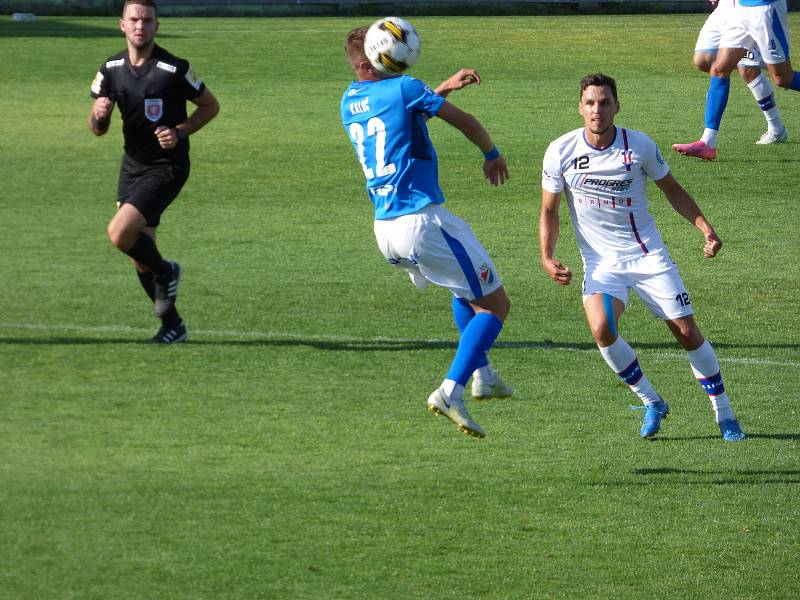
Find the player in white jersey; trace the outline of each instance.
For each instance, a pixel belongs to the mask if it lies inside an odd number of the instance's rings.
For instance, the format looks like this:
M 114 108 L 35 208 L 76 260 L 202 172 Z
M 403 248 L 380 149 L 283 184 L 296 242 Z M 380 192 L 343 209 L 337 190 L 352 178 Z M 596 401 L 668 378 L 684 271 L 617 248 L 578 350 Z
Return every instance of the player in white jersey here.
M 648 210 L 646 189 L 648 178 L 654 180 L 674 209 L 702 232 L 705 238 L 704 253 L 707 258 L 714 257 L 722 247 L 722 242 L 693 199 L 671 174 L 652 139 L 640 132 L 616 127 L 613 120 L 619 109 L 615 80 L 600 73 L 583 77 L 578 111 L 584 117 L 584 127 L 563 135 L 549 145 L 543 161 L 542 184 L 542 202 L 539 233 L 542 266 L 552 279 L 562 285 L 569 285 L 573 273 L 554 256 L 559 230 L 559 207 L 561 195 L 565 193 L 584 265 L 583 302 L 590 330 L 606 362 L 644 402 L 645 410 L 640 436 L 649 439 L 658 432 L 662 421 L 669 412 L 669 405 L 655 391 L 640 367 L 636 353 L 618 333 L 618 322 L 627 305 L 629 289 L 636 291 L 654 315 L 664 320 L 678 342 L 687 352 L 692 371 L 711 401 L 721 434 L 726 441 L 738 441 L 745 437 L 733 412 L 724 387 L 716 354 L 695 323 L 689 295 Z
M 800 91 L 800 73 L 793 70 L 790 60 L 789 38 L 786 0 L 736 0 L 735 6 L 729 11 L 719 42 L 718 53 L 709 70 L 709 85 L 705 100 L 705 128 L 700 140 L 689 143 L 672 145 L 673 149 L 682 154 L 712 161 L 717 157 L 717 139 L 722 119 L 729 97 L 730 75 L 739 63 L 754 47 L 758 48 L 762 61 L 766 66 L 774 82 L 785 89 Z M 766 108 L 775 102 L 765 97 Z
M 755 142 L 760 145 L 784 143 L 788 140 L 788 135 L 775 102 L 774 91 L 768 77 L 762 72 L 761 67 L 763 63 L 758 47 L 754 43 L 737 65 L 740 76 L 751 92 L 764 115 L 769 129 Z M 693 61 L 695 66 L 701 71 L 708 73 L 717 56 L 723 32 L 726 28 L 727 20 L 736 7 L 736 0 L 708 0 L 714 10 L 708 17 L 699 34 L 695 47 Z

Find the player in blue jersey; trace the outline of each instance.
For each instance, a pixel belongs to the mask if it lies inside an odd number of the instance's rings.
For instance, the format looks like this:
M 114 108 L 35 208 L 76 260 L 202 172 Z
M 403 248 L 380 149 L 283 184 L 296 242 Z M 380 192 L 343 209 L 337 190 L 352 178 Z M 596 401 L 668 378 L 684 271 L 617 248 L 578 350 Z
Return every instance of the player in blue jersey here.
M 365 56 L 364 43 L 367 26 L 349 32 L 344 49 L 356 76 L 341 98 L 342 120 L 366 179 L 367 192 L 374 206 L 374 229 L 380 250 L 389 263 L 406 271 L 417 288 L 424 288 L 431 282 L 451 291 L 454 320 L 461 334 L 455 357 L 441 385 L 427 398 L 428 411 L 449 417 L 463 433 L 476 437 L 484 437 L 483 429 L 470 417 L 462 399 L 468 379 L 473 376 L 472 395 L 484 398 L 509 396 L 513 392 L 490 366 L 487 355 L 502 327 L 510 308 L 509 300 L 491 259 L 468 225 L 443 207 L 444 195 L 439 185 L 437 155 L 429 136 L 426 123 L 429 118 L 436 116 L 458 129 L 484 153 L 483 174 L 493 186 L 502 185 L 508 177 L 506 162 L 479 121 L 444 99 L 450 92 L 481 81 L 475 69 L 462 69 L 433 91 L 418 79 L 403 75 L 388 76 L 376 70 Z
M 710 70 L 710 81 L 706 97 L 705 130 L 700 140 L 685 144 L 673 144 L 673 149 L 682 154 L 712 161 L 717 157 L 717 138 L 723 114 L 727 104 L 730 85 L 730 75 L 741 60 L 753 46 L 757 47 L 772 78 L 778 86 L 800 92 L 800 73 L 793 70 L 790 60 L 789 39 L 786 0 L 739 0 L 728 19 L 720 40 L 718 54 Z M 775 101 L 766 97 L 767 107 Z

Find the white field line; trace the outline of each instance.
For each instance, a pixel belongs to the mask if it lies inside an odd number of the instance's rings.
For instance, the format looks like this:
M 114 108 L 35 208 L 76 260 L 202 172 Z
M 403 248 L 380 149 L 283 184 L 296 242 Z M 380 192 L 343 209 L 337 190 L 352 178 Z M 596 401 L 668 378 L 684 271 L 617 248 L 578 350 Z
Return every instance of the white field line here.
M 307 334 L 267 331 L 209 330 L 191 329 L 193 336 L 273 341 L 286 340 L 305 341 L 323 343 L 351 343 L 355 344 L 384 343 L 407 344 L 412 343 L 455 344 L 455 339 L 419 339 L 376 336 L 367 338 L 351 336 Z M 109 326 L 90 326 L 58 324 L 8 323 L 0 323 L 0 330 L 16 330 L 50 332 L 71 332 L 87 334 L 130 334 L 150 336 L 154 330 L 117 325 Z M 548 344 L 544 342 L 501 342 L 496 343 L 497 348 L 516 348 L 547 351 L 583 353 L 593 353 L 598 350 L 591 348 L 586 349 Z M 767 358 L 745 357 L 730 357 L 720 356 L 719 361 L 724 363 L 750 365 L 776 366 L 800 369 L 800 361 L 775 360 Z M 672 361 L 686 361 L 686 353 L 645 349 L 638 349 L 639 354 L 645 354 L 650 358 Z

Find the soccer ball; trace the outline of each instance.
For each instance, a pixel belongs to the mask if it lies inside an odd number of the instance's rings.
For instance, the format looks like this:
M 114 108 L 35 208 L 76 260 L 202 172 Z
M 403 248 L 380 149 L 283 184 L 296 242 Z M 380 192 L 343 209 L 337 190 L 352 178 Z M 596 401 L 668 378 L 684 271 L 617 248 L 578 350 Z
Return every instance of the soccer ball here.
M 369 27 L 365 39 L 365 53 L 372 66 L 383 73 L 391 75 L 401 73 L 413 65 L 417 59 L 420 48 L 420 39 L 415 28 L 409 22 L 397 17 L 387 17 L 378 20 Z

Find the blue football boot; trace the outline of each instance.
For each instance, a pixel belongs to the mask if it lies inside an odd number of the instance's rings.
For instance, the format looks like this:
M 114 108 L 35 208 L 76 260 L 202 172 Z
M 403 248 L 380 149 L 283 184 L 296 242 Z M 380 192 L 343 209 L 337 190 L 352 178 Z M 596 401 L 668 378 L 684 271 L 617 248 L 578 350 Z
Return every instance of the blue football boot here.
M 731 442 L 744 440 L 746 436 L 742 430 L 737 420 L 735 419 L 724 420 L 718 423 L 720 431 L 724 440 Z
M 649 405 L 645 405 L 645 411 L 642 424 L 640 431 L 640 437 L 645 438 L 651 438 L 659 431 L 662 420 L 666 418 L 669 413 L 669 407 L 666 401 L 662 399 L 660 401 Z

